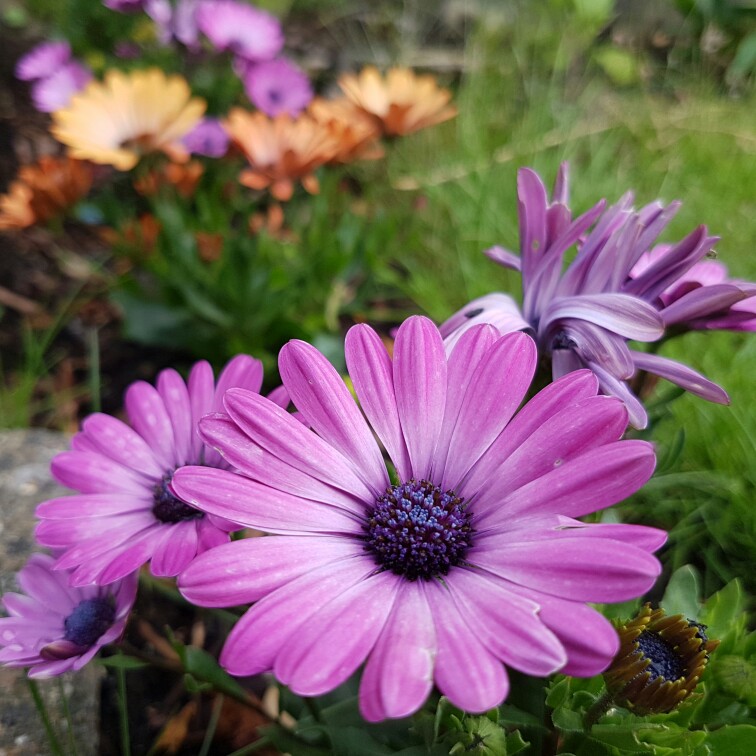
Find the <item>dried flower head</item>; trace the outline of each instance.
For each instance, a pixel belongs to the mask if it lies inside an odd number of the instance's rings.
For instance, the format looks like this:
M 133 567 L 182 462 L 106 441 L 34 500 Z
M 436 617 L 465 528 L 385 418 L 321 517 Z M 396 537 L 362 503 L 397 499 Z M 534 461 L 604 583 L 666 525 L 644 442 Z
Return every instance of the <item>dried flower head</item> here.
M 693 693 L 704 671 L 710 655 L 719 644 L 719 640 L 708 640 L 704 626 L 678 615 L 667 616 L 662 608 L 654 609 L 646 603 L 637 616 L 619 627 L 620 649 L 611 666 L 604 674 L 605 682 L 616 703 L 630 709 L 640 715 L 671 712 Z
M 391 68 L 384 78 L 374 66 L 368 66 L 358 74 L 345 74 L 339 80 L 339 85 L 349 99 L 380 122 L 384 135 L 401 136 L 445 121 L 457 115 L 456 107 L 449 104 L 451 92 L 439 86 L 431 75 L 417 75 L 407 68 Z
M 250 167 L 242 172 L 239 179 L 242 184 L 256 190 L 270 189 L 272 196 L 281 201 L 286 201 L 292 197 L 295 181 L 300 181 L 305 190 L 314 195 L 319 191 L 319 184 L 313 172 L 332 158 L 337 148 L 336 142 L 330 131 L 322 124 L 306 116 L 294 119 L 284 114 L 271 119 L 262 113 L 252 113 L 238 108 L 231 111 L 225 125 L 232 139 L 248 159 Z
M 134 167 L 142 155 L 161 150 L 178 162 L 187 159 L 187 151 L 179 140 L 198 123 L 204 112 L 206 104 L 202 99 L 192 97 L 187 82 L 178 75 L 167 76 L 158 68 L 126 73 L 109 69 L 103 82 L 93 82 L 84 90 L 73 98 L 70 106 L 53 114 L 52 135 L 67 146 L 73 156 L 111 165 L 120 170 L 128 170 Z
M 45 156 L 36 163 L 21 168 L 17 178 L 11 185 L 7 194 L 0 196 L 0 230 L 25 228 L 38 223 L 42 223 L 72 207 L 75 203 L 87 194 L 91 186 L 93 177 L 92 167 L 87 163 L 68 157 L 60 158 Z

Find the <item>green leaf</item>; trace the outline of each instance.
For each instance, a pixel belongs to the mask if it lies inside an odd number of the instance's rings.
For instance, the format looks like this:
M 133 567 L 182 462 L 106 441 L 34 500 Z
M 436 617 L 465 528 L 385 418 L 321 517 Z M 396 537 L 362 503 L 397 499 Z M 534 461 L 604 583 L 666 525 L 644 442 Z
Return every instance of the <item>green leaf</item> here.
M 691 620 L 697 620 L 700 613 L 701 604 L 699 598 L 700 594 L 699 575 L 695 567 L 687 564 L 678 569 L 672 574 L 661 602 L 666 613 L 671 615 L 680 614 L 684 617 Z
M 529 743 L 524 740 L 518 729 L 506 736 L 506 753 L 510 756 L 519 752 L 528 747 Z
M 564 707 L 560 707 L 553 712 L 552 716 L 552 720 L 555 726 L 564 732 L 583 732 L 583 716 L 578 712 L 573 711 Z
M 214 657 L 202 649 L 192 646 L 185 646 L 178 643 L 174 645 L 181 658 L 186 673 L 191 675 L 199 681 L 209 683 L 218 691 L 230 695 L 238 700 L 245 701 L 249 698 L 247 691 L 232 677 L 221 668 Z
M 729 655 L 716 658 L 716 664 L 712 664 L 715 679 L 725 692 L 751 705 L 756 705 L 756 666 L 748 660 L 736 655 Z
M 707 600 L 700 620 L 707 625 L 709 637 L 721 639 L 738 627 L 744 622 L 744 599 L 742 586 L 739 580 L 735 579 Z
M 149 663 L 133 657 L 121 654 L 104 658 L 99 658 L 98 661 L 103 666 L 114 669 L 121 669 L 126 670 L 144 668 L 149 666 Z
M 712 756 L 746 756 L 756 753 L 756 726 L 743 724 L 726 726 L 707 734 L 706 744 L 710 747 Z

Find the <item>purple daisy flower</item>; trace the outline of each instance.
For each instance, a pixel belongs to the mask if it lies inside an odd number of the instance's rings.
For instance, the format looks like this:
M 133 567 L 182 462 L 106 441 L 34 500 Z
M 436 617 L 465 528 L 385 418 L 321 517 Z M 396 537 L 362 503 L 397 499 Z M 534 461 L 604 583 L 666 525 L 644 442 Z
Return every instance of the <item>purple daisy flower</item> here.
M 539 677 L 559 670 L 578 675 L 596 675 L 610 663 L 619 642 L 609 622 L 584 602 L 621 602 L 651 588 L 661 568 L 651 553 L 665 541 L 665 532 L 641 526 L 581 523 L 576 518 L 612 505 L 643 486 L 656 464 L 650 443 L 621 439 L 628 415 L 620 400 L 597 395 L 597 379 L 588 371 L 578 371 L 547 387 L 515 415 L 530 385 L 538 356 L 532 338 L 519 332 L 502 337 L 488 324 L 467 331 L 447 359 L 440 331 L 427 319 L 413 316 L 398 329 L 392 361 L 378 334 L 365 324 L 352 327 L 346 339 L 347 364 L 362 413 L 340 375 L 320 352 L 307 343 L 292 340 L 282 350 L 278 361 L 283 381 L 304 423 L 252 392 L 232 388 L 224 397 L 225 412 L 203 419 L 199 432 L 238 472 L 189 467 L 177 471 L 173 484 L 182 497 L 207 512 L 273 534 L 223 545 L 200 557 L 178 578 L 181 592 L 198 605 L 223 606 L 254 603 L 231 631 L 220 661 L 234 676 L 270 672 L 299 695 L 316 696 L 336 688 L 365 663 L 360 690 L 360 710 L 369 721 L 408 716 L 421 706 L 435 684 L 457 707 L 479 713 L 501 704 L 509 688 L 505 665 Z M 390 459 L 396 475 L 391 477 L 376 435 Z
M 219 50 L 227 50 L 248 61 L 260 61 L 273 59 L 282 49 L 284 40 L 280 21 L 268 13 L 236 0 L 206 0 L 201 2 L 195 13 L 195 18 L 198 28 L 212 43 Z
M 32 81 L 46 78 L 55 72 L 71 58 L 71 49 L 69 43 L 65 41 L 41 42 L 18 60 L 15 70 L 15 74 L 18 79 L 26 81 Z
M 143 10 L 147 0 L 103 0 L 104 6 L 117 12 L 124 13 L 135 13 Z
M 675 331 L 688 330 L 713 330 L 756 331 L 756 284 L 730 279 L 725 264 L 715 260 L 706 259 L 696 263 L 659 294 L 656 302 L 666 327 L 674 327 Z M 630 280 L 640 277 L 653 265 L 666 267 L 668 254 L 672 248 L 668 245 L 659 245 L 648 253 L 643 254 L 630 273 Z
M 201 120 L 197 126 L 182 139 L 182 143 L 191 153 L 215 158 L 224 156 L 228 149 L 230 139 L 228 134 L 222 126 L 219 119 L 208 117 Z
M 296 118 L 309 104 L 313 98 L 313 88 L 306 73 L 285 57 L 273 60 L 245 66 L 242 78 L 247 95 L 255 106 L 264 113 L 272 117 L 282 114 L 288 114 Z
M 42 112 L 53 112 L 66 107 L 73 96 L 85 88 L 88 83 L 93 79 L 93 73 L 88 67 L 75 60 L 71 60 L 49 76 L 34 83 L 31 90 L 32 100 L 36 109 Z
M 604 199 L 574 221 L 568 205 L 567 164 L 560 167 L 551 201 L 540 177 L 528 168 L 518 172 L 520 255 L 496 246 L 485 252 L 493 261 L 522 273 L 523 307 L 504 294 L 487 295 L 471 302 L 440 326 L 450 348 L 466 329 L 483 322 L 494 323 L 504 332 L 519 328 L 534 333 L 540 353 L 550 359 L 553 379 L 586 366 L 597 374 L 603 392 L 620 397 L 628 406 L 631 424 L 641 429 L 648 423 L 645 409 L 626 383 L 640 370 L 652 372 L 707 400 L 728 404 L 726 391 L 689 367 L 657 355 L 631 350 L 627 341 L 656 342 L 664 337 L 670 314 L 702 315 L 712 303 L 712 292 L 718 307 L 725 307 L 749 295 L 736 285 L 690 293 L 671 313 L 662 306 L 658 297 L 707 254 L 718 238 L 709 236 L 705 226 L 698 227 L 640 275 L 632 278 L 631 271 L 678 210 L 679 201 L 664 207 L 658 200 L 635 212 L 631 192 L 607 210 Z M 571 264 L 564 266 L 565 253 L 576 244 L 578 250 Z
M 239 527 L 221 518 L 207 516 L 176 496 L 170 484 L 175 469 L 188 463 L 218 467 L 227 466 L 218 452 L 205 446 L 195 431 L 202 415 L 221 409 L 222 394 L 230 387 L 241 387 L 253 393 L 261 389 L 263 371 L 261 362 L 242 354 L 230 361 L 214 385 L 212 367 L 205 361 L 194 364 L 187 383 L 172 369 L 161 371 L 156 388 L 141 380 L 128 388 L 125 402 L 131 425 L 99 412 L 83 420 L 82 429 L 72 440 L 72 450 L 55 456 L 50 467 L 53 474 L 60 483 L 81 493 L 40 503 L 35 514 L 41 519 L 35 534 L 42 545 L 63 551 L 55 563 L 56 569 L 71 569 L 71 585 L 107 584 L 125 576 L 149 561 L 154 576 L 175 576 L 185 568 L 197 554 L 228 540 L 228 533 Z
M 107 587 L 94 586 L 69 587 L 67 572 L 54 571 L 54 557 L 43 554 L 34 554 L 18 574 L 18 583 L 26 595 L 15 593 L 5 593 L 2 603 L 10 616 L 0 618 L 0 663 L 10 667 L 29 667 L 28 675 L 32 678 L 45 678 L 80 669 L 96 655 L 100 648 L 119 639 L 122 635 L 136 595 L 138 581 L 136 571 Z

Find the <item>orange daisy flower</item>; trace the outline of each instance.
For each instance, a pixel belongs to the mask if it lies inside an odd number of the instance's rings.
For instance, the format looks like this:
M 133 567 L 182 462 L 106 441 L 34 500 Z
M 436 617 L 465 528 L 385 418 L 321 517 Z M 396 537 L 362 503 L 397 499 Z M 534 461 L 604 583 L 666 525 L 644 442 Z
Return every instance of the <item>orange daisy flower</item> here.
M 400 136 L 446 121 L 457 114 L 456 108 L 449 103 L 451 96 L 450 91 L 439 87 L 431 75 L 417 75 L 407 68 L 391 68 L 384 79 L 375 67 L 369 65 L 359 74 L 345 74 L 339 80 L 339 86 L 353 103 L 378 120 L 385 135 Z
M 182 77 L 175 75 L 167 76 L 159 69 L 154 68 L 142 71 L 124 72 L 116 70 L 107 71 L 103 82 L 93 81 L 81 92 L 73 97 L 69 106 L 53 114 L 52 135 L 67 146 L 72 155 L 99 163 L 111 165 L 120 170 L 128 170 L 134 167 L 142 155 L 161 150 L 178 163 L 188 159 L 188 152 L 178 141 L 197 124 L 205 111 L 206 103 L 202 99 L 192 97 L 188 84 Z
M 330 130 L 322 124 L 307 116 L 301 116 L 296 119 L 284 114 L 271 118 L 260 112 L 251 113 L 238 108 L 231 111 L 224 125 L 234 142 L 242 151 L 251 165 L 241 173 L 239 179 L 242 184 L 256 190 L 270 189 L 271 194 L 280 201 L 286 201 L 292 197 L 295 181 L 300 181 L 305 190 L 312 194 L 318 193 L 319 185 L 314 173 L 315 169 L 331 160 L 337 150 L 338 145 Z
M 37 163 L 22 167 L 16 180 L 11 183 L 8 193 L 0 197 L 0 229 L 20 229 L 46 221 L 71 207 L 87 194 L 92 185 L 93 175 L 92 166 L 69 157 L 58 158 L 47 156 L 41 158 Z
M 308 112 L 315 120 L 326 125 L 334 136 L 338 145 L 337 151 L 329 162 L 343 164 L 360 159 L 377 159 L 384 155 L 383 149 L 375 142 L 381 135 L 381 129 L 376 119 L 357 106 L 346 97 L 331 100 L 316 98 L 310 104 Z
M 169 163 L 157 170 L 153 170 L 134 180 L 134 189 L 144 196 L 155 196 L 164 186 L 173 186 L 180 196 L 188 199 L 194 192 L 204 171 L 204 166 L 198 161 L 192 160 L 185 164 L 175 163 Z

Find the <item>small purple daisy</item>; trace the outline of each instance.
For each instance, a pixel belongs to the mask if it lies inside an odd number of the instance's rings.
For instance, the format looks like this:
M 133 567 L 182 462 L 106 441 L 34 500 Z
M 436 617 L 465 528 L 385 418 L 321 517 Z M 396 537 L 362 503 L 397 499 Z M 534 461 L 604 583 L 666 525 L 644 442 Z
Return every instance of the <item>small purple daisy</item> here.
M 32 100 L 36 109 L 42 112 L 53 112 L 66 107 L 70 102 L 73 96 L 85 88 L 88 83 L 93 79 L 92 71 L 86 66 L 75 60 L 71 60 L 49 76 L 34 83 L 31 90 Z
M 228 149 L 230 139 L 228 134 L 222 126 L 219 119 L 208 117 L 201 119 L 199 124 L 182 139 L 183 146 L 193 154 L 216 158 L 224 156 Z
M 138 579 L 135 572 L 106 587 L 94 586 L 70 587 L 67 572 L 54 570 L 54 558 L 44 554 L 34 554 L 18 574 L 18 582 L 25 595 L 7 592 L 1 601 L 10 616 L 0 618 L 0 663 L 10 667 L 29 667 L 28 675 L 32 678 L 45 678 L 80 669 L 90 661 L 102 647 L 119 639 L 122 635 L 136 595 Z
M 42 42 L 19 59 L 16 65 L 15 74 L 18 79 L 26 81 L 32 81 L 45 78 L 53 74 L 71 58 L 71 49 L 69 43 L 65 41 Z
M 224 395 L 225 413 L 203 419 L 199 432 L 238 472 L 188 466 L 176 472 L 173 485 L 182 497 L 204 511 L 273 534 L 226 544 L 202 555 L 179 577 L 179 588 L 190 601 L 209 607 L 254 603 L 229 634 L 220 661 L 231 674 L 242 676 L 270 671 L 298 695 L 317 696 L 336 688 L 364 664 L 360 693 L 361 714 L 370 721 L 409 716 L 421 707 L 434 686 L 465 712 L 482 712 L 500 704 L 509 691 L 506 665 L 537 677 L 558 671 L 591 677 L 609 666 L 619 643 L 611 624 L 585 602 L 617 602 L 641 595 L 653 585 L 661 567 L 651 554 L 665 542 L 665 532 L 634 525 L 586 524 L 575 519 L 612 505 L 639 489 L 650 478 L 656 461 L 650 443 L 622 439 L 628 414 L 620 400 L 598 395 L 597 379 L 587 369 L 550 384 L 515 415 L 529 388 L 538 357 L 533 339 L 519 332 L 502 337 L 488 324 L 467 331 L 448 358 L 438 329 L 427 318 L 412 317 L 399 327 L 392 360 L 378 334 L 366 325 L 353 326 L 346 338 L 346 359 L 359 406 L 333 366 L 310 344 L 292 340 L 280 351 L 281 378 L 304 422 L 252 392 L 234 388 Z M 376 436 L 392 463 L 389 470 Z
M 620 397 L 628 407 L 632 426 L 644 428 L 649 420 L 642 404 L 627 384 L 638 371 L 646 371 L 664 378 L 711 402 L 730 403 L 725 390 L 689 367 L 659 355 L 632 350 L 627 341 L 653 342 L 663 339 L 668 326 L 724 310 L 753 293 L 753 285 L 701 286 L 667 308 L 660 298 L 708 254 L 716 239 L 701 225 L 655 260 L 641 273 L 631 273 L 678 210 L 679 201 L 665 207 L 658 201 L 634 211 L 630 192 L 607 210 L 604 199 L 574 221 L 568 205 L 567 164 L 561 165 L 551 200 L 541 178 L 529 168 L 518 172 L 520 255 L 497 246 L 485 251 L 494 262 L 521 272 L 523 296 L 522 308 L 508 295 L 492 294 L 472 301 L 440 326 L 450 348 L 466 329 L 480 323 L 495 323 L 502 333 L 521 328 L 534 334 L 540 353 L 550 359 L 553 379 L 586 366 L 596 373 L 603 392 Z M 573 261 L 565 266 L 564 257 L 574 245 L 578 249 Z
M 135 13 L 143 10 L 147 0 L 103 0 L 103 4 L 108 8 L 117 12 L 126 13 Z
M 55 563 L 56 569 L 71 569 L 71 585 L 107 584 L 120 579 L 149 561 L 154 576 L 175 576 L 183 570 L 197 554 L 228 540 L 228 533 L 239 527 L 223 519 L 207 515 L 178 498 L 170 485 L 175 469 L 188 463 L 218 467 L 227 467 L 218 452 L 204 445 L 195 430 L 202 415 L 222 409 L 222 395 L 229 387 L 240 387 L 254 393 L 260 390 L 263 373 L 261 362 L 242 354 L 230 361 L 214 385 L 212 369 L 206 361 L 199 362 L 192 368 L 187 385 L 174 369 L 161 371 L 156 387 L 142 381 L 130 385 L 125 402 L 131 425 L 99 412 L 83 420 L 82 429 L 72 440 L 72 450 L 55 456 L 50 467 L 58 482 L 81 493 L 40 503 L 35 514 L 41 519 L 35 534 L 40 544 L 63 551 Z
M 195 18 L 198 28 L 212 43 L 219 51 L 227 50 L 249 62 L 269 60 L 276 57 L 282 48 L 284 40 L 280 22 L 275 17 L 268 13 L 236 0 L 204 0 L 196 10 Z
M 272 117 L 282 114 L 288 114 L 294 117 L 298 116 L 312 101 L 314 93 L 308 77 L 303 71 L 288 59 L 280 58 L 246 66 L 242 77 L 246 93 L 252 102 L 259 110 Z

